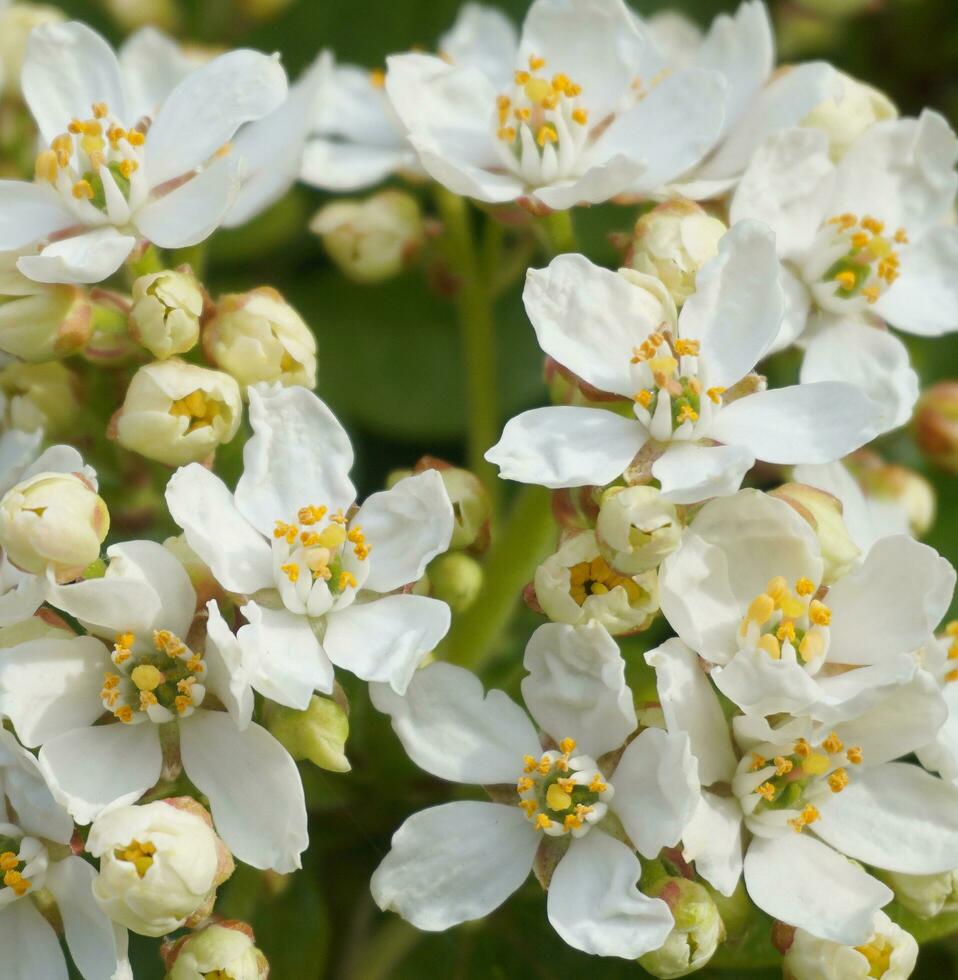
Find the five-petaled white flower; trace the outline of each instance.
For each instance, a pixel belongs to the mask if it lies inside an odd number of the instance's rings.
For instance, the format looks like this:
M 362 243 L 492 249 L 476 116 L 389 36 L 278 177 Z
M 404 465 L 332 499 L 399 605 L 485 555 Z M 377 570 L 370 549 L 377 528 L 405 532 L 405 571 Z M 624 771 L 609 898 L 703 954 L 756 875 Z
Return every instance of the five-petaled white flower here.
M 645 30 L 635 20 L 621 0 L 535 0 L 525 19 L 510 79 L 502 79 L 498 64 L 448 63 L 441 58 L 410 53 L 389 58 L 385 88 L 426 173 L 454 192 L 490 203 L 518 200 L 537 212 L 605 201 L 625 191 L 649 191 L 677 177 L 700 160 L 713 143 L 721 125 L 725 84 L 717 73 L 696 69 L 668 69 Z
M 11 646 L 0 653 L 0 713 L 10 718 L 21 741 L 30 748 L 40 746 L 39 762 L 53 792 L 79 823 L 89 823 L 110 804 L 135 802 L 161 778 L 165 755 L 178 753 L 189 779 L 208 798 L 218 833 L 237 857 L 255 867 L 294 871 L 307 844 L 305 799 L 298 771 L 285 749 L 263 728 L 251 722 L 252 700 L 229 670 L 232 635 L 211 602 L 205 649 L 189 647 L 197 597 L 184 568 L 168 549 L 152 541 L 131 541 L 108 548 L 109 565 L 104 576 L 68 585 L 48 584 L 48 602 L 80 620 L 90 631 L 115 641 L 112 650 L 94 635 L 47 635 Z M 228 711 L 213 710 L 204 703 L 210 694 Z
M 387 681 L 401 694 L 423 657 L 435 647 L 449 629 L 449 606 L 433 598 L 410 594 L 391 594 L 418 580 L 431 559 L 448 547 L 454 523 L 453 510 L 438 472 L 431 470 L 402 480 L 390 490 L 373 495 L 354 513 L 355 490 L 348 476 L 354 457 L 348 435 L 325 404 L 306 388 L 257 385 L 249 390 L 252 435 L 244 451 L 245 469 L 234 494 L 213 474 L 195 463 L 176 472 L 167 487 L 167 504 L 188 542 L 227 591 L 251 597 L 240 609 L 249 622 L 238 633 L 238 664 L 256 690 L 284 705 L 305 710 L 314 690 L 332 691 L 334 663 L 368 681 Z
M 684 504 L 735 491 L 757 458 L 771 463 L 830 462 L 863 445 L 876 433 L 880 407 L 853 385 L 834 380 L 764 391 L 764 381 L 751 373 L 779 331 L 783 305 L 773 234 L 758 222 L 742 222 L 721 239 L 718 255 L 699 270 L 695 291 L 677 316 L 671 299 L 657 280 L 631 270 L 608 271 L 577 255 L 558 256 L 547 269 L 530 271 L 523 300 L 544 352 L 594 388 L 633 401 L 632 412 L 573 406 L 538 408 L 513 418 L 486 458 L 500 467 L 502 477 L 554 488 L 608 483 L 626 472 L 641 449 L 667 500 Z
M 197 244 L 215 229 L 234 202 L 240 185 L 242 161 L 229 151 L 229 142 L 242 124 L 270 113 L 281 104 L 287 93 L 286 75 L 276 59 L 247 49 L 226 53 L 184 77 L 152 115 L 145 115 L 139 92 L 128 94 L 116 54 L 97 33 L 77 22 L 40 27 L 31 34 L 22 77 L 23 93 L 47 146 L 36 157 L 36 182 L 0 181 L 0 249 L 25 251 L 37 244 L 40 254 L 24 254 L 16 264 L 23 274 L 36 281 L 94 283 L 114 274 L 140 239 L 171 248 Z
M 490 913 L 519 887 L 539 860 L 560 857 L 548 883 L 548 917 L 565 942 L 588 953 L 633 959 L 662 945 L 672 928 L 672 916 L 664 902 L 644 896 L 635 886 L 642 871 L 635 850 L 650 859 L 678 840 L 700 797 L 686 736 L 650 728 L 628 741 L 638 725 L 620 651 L 603 627 L 547 624 L 535 631 L 525 651 L 523 697 L 535 721 L 547 734 L 542 739 L 524 711 L 499 690 L 484 695 L 480 682 L 466 670 L 439 661 L 418 672 L 403 699 L 384 684 L 371 687 L 374 704 L 391 716 L 393 727 L 413 761 L 433 775 L 455 782 L 495 786 L 494 802 L 453 802 L 413 814 L 394 835 L 391 850 L 372 877 L 371 890 L 380 907 L 394 910 L 422 930 L 440 930 Z M 569 844 L 565 852 L 550 850 L 560 842 Z

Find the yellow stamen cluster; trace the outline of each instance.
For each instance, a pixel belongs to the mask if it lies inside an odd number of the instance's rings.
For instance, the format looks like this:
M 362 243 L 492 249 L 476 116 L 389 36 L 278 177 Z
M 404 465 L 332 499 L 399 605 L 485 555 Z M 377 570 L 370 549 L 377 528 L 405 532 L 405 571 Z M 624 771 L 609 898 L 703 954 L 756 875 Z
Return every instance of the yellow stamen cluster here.
M 855 947 L 855 950 L 865 957 L 868 963 L 869 969 L 867 976 L 873 978 L 879 978 L 884 977 L 891 967 L 891 959 L 895 948 L 885 937 L 877 936 L 870 943 Z
M 767 626 L 774 627 L 761 633 L 756 642 L 757 647 L 773 659 L 781 659 L 781 645 L 787 643 L 797 646 L 798 653 L 806 663 L 821 656 L 825 647 L 824 634 L 812 628 L 829 626 L 831 613 L 829 606 L 814 598 L 806 606 L 806 599 L 817 591 L 815 583 L 804 577 L 797 580 L 794 592 L 790 590 L 784 577 L 778 575 L 768 583 L 765 591 L 752 600 L 740 624 L 739 635 L 743 638 L 748 636 L 752 627 L 756 626 L 761 630 Z M 800 624 L 807 615 L 810 628 L 804 629 Z M 772 621 L 778 615 L 778 622 Z
M 213 421 L 220 415 L 222 407 L 220 402 L 214 399 L 206 393 L 198 389 L 180 399 L 174 400 L 169 409 L 169 414 L 177 418 L 181 417 L 189 420 L 186 432 L 190 433 L 200 428 L 212 425 Z
M 31 887 L 30 881 L 24 877 L 21 871 L 22 864 L 18 856 L 10 850 L 0 854 L 0 870 L 3 874 L 3 885 L 11 889 L 18 898 L 23 896 Z
M 800 833 L 806 826 L 815 822 L 820 818 L 820 814 L 816 807 L 808 803 L 797 817 L 788 821 L 795 831 Z
M 152 865 L 156 851 L 156 846 L 150 841 L 141 843 L 134 838 L 126 847 L 115 849 L 115 856 L 119 859 L 133 864 L 138 876 L 142 879 Z
M 581 87 L 563 73 L 556 73 L 549 79 L 538 74 L 546 65 L 546 59 L 533 55 L 528 58 L 528 70 L 517 70 L 514 75 L 514 82 L 518 90 L 514 99 L 507 95 L 498 95 L 496 102 L 498 124 L 497 135 L 500 140 L 511 144 L 516 140 L 518 133 L 517 124 L 528 124 L 534 129 L 536 143 L 541 147 L 559 141 L 559 135 L 556 127 L 544 114 L 556 110 L 562 97 L 571 100 L 581 95 Z M 576 125 L 585 126 L 588 122 L 588 111 L 576 105 L 571 112 L 571 119 Z
M 624 588 L 631 604 L 642 599 L 642 590 L 634 580 L 615 571 L 602 556 L 598 556 L 590 561 L 584 561 L 570 567 L 570 595 L 581 607 L 590 595 L 604 595 L 619 587 Z
M 843 292 L 851 294 L 861 284 L 861 294 L 871 303 L 875 303 L 881 294 L 883 286 L 890 286 L 900 275 L 900 259 L 892 244 L 907 244 L 908 238 L 904 228 L 897 229 L 890 237 L 886 235 L 884 223 L 868 214 L 859 220 L 855 214 L 844 213 L 828 219 L 828 224 L 838 229 L 840 233 L 848 235 L 852 251 L 833 268 L 832 278 Z M 863 284 L 872 273 L 864 274 L 867 267 L 873 267 L 878 283 Z

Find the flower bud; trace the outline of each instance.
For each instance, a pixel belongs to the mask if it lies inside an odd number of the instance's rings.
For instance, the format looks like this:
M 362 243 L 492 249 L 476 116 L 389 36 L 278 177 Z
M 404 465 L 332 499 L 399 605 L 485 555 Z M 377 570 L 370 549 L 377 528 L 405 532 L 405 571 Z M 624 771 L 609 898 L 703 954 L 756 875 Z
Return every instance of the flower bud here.
M 423 457 L 412 471 L 417 474 L 432 468 L 439 473 L 454 511 L 454 525 L 449 547 L 450 551 L 469 549 L 481 553 L 488 547 L 490 530 L 489 524 L 492 507 L 489 492 L 479 478 L 469 470 L 451 465 L 442 460 L 431 457 Z
M 661 204 L 639 218 L 635 225 L 634 236 L 628 258 L 628 265 L 635 270 L 659 278 L 665 285 L 678 307 L 694 292 L 697 272 L 706 262 L 717 254 L 718 243 L 727 230 L 722 221 L 710 215 L 697 203 L 681 200 L 672 200 Z
M 109 531 L 110 518 L 107 506 L 83 476 L 71 473 L 48 472 L 38 474 L 15 486 L 0 499 L 0 543 L 11 563 L 25 571 L 40 575 L 52 567 L 58 581 L 65 582 L 78 578 L 86 567 L 99 557 L 101 544 Z
M 103 4 L 121 27 L 130 32 L 147 25 L 171 32 L 179 25 L 180 13 L 176 0 L 103 0 Z
M 424 241 L 424 230 L 419 204 L 410 194 L 396 190 L 385 190 L 364 200 L 339 200 L 323 207 L 311 220 L 310 229 L 321 237 L 328 254 L 347 277 L 361 283 L 375 283 L 384 281 L 400 273 L 417 255 Z
M 916 441 L 925 457 L 933 464 L 949 473 L 958 473 L 958 381 L 941 381 L 924 391 L 918 401 L 913 421 Z
M 15 362 L 8 364 L 0 370 L 0 392 L 5 397 L 4 420 L 8 427 L 29 432 L 42 429 L 47 436 L 54 436 L 65 430 L 74 422 L 81 406 L 77 394 L 77 377 L 60 362 L 50 361 L 43 363 L 31 363 Z
M 345 708 L 332 698 L 313 695 L 308 708 L 304 711 L 274 704 L 270 704 L 267 719 L 267 728 L 295 760 L 308 760 L 323 769 L 335 772 L 350 772 L 351 766 L 345 754 L 345 746 L 349 732 L 348 716 Z
M 94 897 L 105 913 L 114 921 L 141 935 L 157 937 L 183 926 L 201 921 L 212 909 L 217 886 L 229 877 L 233 869 L 233 859 L 213 830 L 211 818 L 204 808 L 190 798 L 183 797 L 136 806 L 124 806 L 105 812 L 93 822 L 86 847 L 100 861 L 100 870 L 93 884 Z
M 265 956 L 255 945 L 253 933 L 249 926 L 232 920 L 224 920 L 183 938 L 177 942 L 167 954 L 166 959 L 168 970 L 165 980 L 204 980 L 211 977 L 223 977 L 232 980 L 266 980 L 269 974 L 269 966 Z
M 239 387 L 231 375 L 189 364 L 172 358 L 141 367 L 131 381 L 123 405 L 111 422 L 110 435 L 125 448 L 167 465 L 178 466 L 207 458 L 219 445 L 231 441 L 239 426 L 242 413 L 242 403 Z
M 843 519 L 841 502 L 828 492 L 802 484 L 790 483 L 770 491 L 769 495 L 780 499 L 791 505 L 809 524 L 816 533 L 825 565 L 823 582 L 830 585 L 847 572 L 861 553 L 853 541 Z
M 317 347 L 315 337 L 299 315 L 275 289 L 260 287 L 247 293 L 226 295 L 218 301 L 214 317 L 203 330 L 203 346 L 208 358 L 217 366 L 231 375 L 244 387 L 261 382 L 280 382 L 286 386 L 299 385 L 310 388 L 315 387 L 317 378 Z
M 3 86 L 5 93 L 15 93 L 20 96 L 20 79 L 29 36 L 33 29 L 45 24 L 56 23 L 64 20 L 64 13 L 56 7 L 41 4 L 27 3 L 15 3 L 1 9 L 0 18 L 0 64 L 3 74 Z
M 801 121 L 803 126 L 819 129 L 828 136 L 830 156 L 835 161 L 840 160 L 858 137 L 876 122 L 896 118 L 898 114 L 895 106 L 884 93 L 843 73 L 838 72 L 842 87 L 842 95 L 822 101 Z
M 923 536 L 933 524 L 937 507 L 935 491 L 930 482 L 920 474 L 903 466 L 887 463 L 876 453 L 864 449 L 856 452 L 846 459 L 848 467 L 862 488 L 867 497 L 897 508 L 905 514 L 912 534 L 918 537 Z
M 192 272 L 165 270 L 136 278 L 132 288 L 132 307 L 129 317 L 130 330 L 135 339 L 159 360 L 175 354 L 186 353 L 195 346 L 199 338 L 200 317 L 203 311 L 204 296 Z
M 482 588 L 484 573 L 481 565 L 471 556 L 462 552 L 451 552 L 439 556 L 430 563 L 428 570 L 431 596 L 447 603 L 455 615 L 465 612 L 474 602 Z
M 832 941 L 818 938 L 798 928 L 783 960 L 783 980 L 891 980 L 906 980 L 914 969 L 918 954 L 918 944 L 912 936 L 897 925 L 884 913 L 880 911 L 875 914 L 875 933 L 866 944 L 857 947 L 845 946 Z
M 933 917 L 943 912 L 948 913 L 958 911 L 958 869 L 936 874 L 909 874 L 886 871 L 880 872 L 880 876 L 894 892 L 897 902 L 911 912 L 924 919 Z
M 568 537 L 554 554 L 548 558 L 537 568 L 534 579 L 535 600 L 543 612 L 554 622 L 582 625 L 595 618 L 613 635 L 637 632 L 647 628 L 659 606 L 657 572 L 649 571 L 629 576 L 614 570 L 600 553 L 595 534 L 589 530 Z
M 664 499 L 658 489 L 646 486 L 612 487 L 603 494 L 596 525 L 596 535 L 600 553 L 617 571 L 632 575 L 655 568 L 679 545 L 682 528 L 675 506 Z
M 674 927 L 662 947 L 641 957 L 638 962 L 648 972 L 661 980 L 683 977 L 700 969 L 708 963 L 725 936 L 725 928 L 713 898 L 705 887 L 693 881 L 676 877 L 663 877 L 647 893 L 650 897 L 659 898 L 667 903 L 673 915 Z

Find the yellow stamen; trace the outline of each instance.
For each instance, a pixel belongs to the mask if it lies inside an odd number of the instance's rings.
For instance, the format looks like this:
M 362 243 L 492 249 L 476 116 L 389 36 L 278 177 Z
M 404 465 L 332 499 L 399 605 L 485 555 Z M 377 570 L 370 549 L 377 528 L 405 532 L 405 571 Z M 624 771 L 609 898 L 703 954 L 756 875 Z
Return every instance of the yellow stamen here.
M 698 340 L 686 339 L 677 339 L 674 343 L 674 352 L 680 356 L 698 356 L 700 349 L 700 343 Z
M 643 389 L 636 393 L 634 397 L 635 402 L 647 409 L 651 403 L 653 398 L 653 393 L 647 389 Z
M 721 400 L 721 396 L 726 390 L 726 388 L 721 386 L 713 386 L 708 389 L 706 393 L 710 400 L 715 404 L 719 404 Z
M 847 291 L 853 289 L 856 284 L 856 277 L 853 271 L 847 270 L 843 270 L 834 276 L 835 281 L 838 282 L 841 288 Z
M 831 732 L 827 738 L 822 743 L 822 748 L 831 754 L 835 754 L 842 751 L 844 747 L 842 742 L 836 732 Z
M 815 585 L 810 579 L 803 577 L 796 581 L 796 592 L 801 596 L 805 596 L 810 595 L 815 592 Z
M 838 768 L 828 778 L 828 783 L 829 787 L 833 793 L 839 793 L 849 784 L 849 778 L 847 772 L 844 768 Z
M 546 63 L 545 59 L 539 56 L 530 55 L 528 59 L 528 64 L 531 71 L 539 71 L 544 67 Z
M 46 150 L 37 155 L 35 166 L 35 175 L 37 179 L 45 180 L 51 183 L 55 183 L 57 177 L 59 162 L 56 152 L 53 150 Z
M 769 782 L 765 782 L 756 788 L 755 793 L 760 796 L 768 802 L 771 802 L 774 798 L 776 791 L 775 786 Z
M 124 848 L 115 849 L 115 856 L 120 860 L 129 862 L 133 864 L 139 877 L 143 878 L 153 863 L 153 857 L 156 852 L 156 846 L 150 841 L 142 843 L 134 839 Z
M 560 743 L 560 749 L 562 753 L 567 755 L 574 751 L 577 744 L 575 740 L 567 737 L 562 739 Z
M 538 809 L 537 801 L 529 799 L 531 800 L 520 800 L 518 804 L 520 808 L 524 811 L 527 817 L 531 819 L 533 815 Z
M 817 600 L 812 600 L 809 609 L 809 618 L 815 624 L 821 626 L 828 626 L 830 623 L 831 611 L 829 607 Z
M 72 188 L 72 195 L 77 199 L 84 199 L 91 200 L 94 196 L 94 191 L 92 186 L 89 181 L 82 179 L 74 184 Z
M 861 746 L 854 746 L 846 749 L 846 757 L 849 762 L 854 765 L 858 765 L 862 764 L 863 756 L 863 752 Z
M 11 870 L 5 873 L 3 877 L 3 883 L 12 890 L 17 897 L 21 897 L 30 889 L 31 885 L 29 881 L 23 877 L 19 871 Z
M 588 788 L 590 792 L 601 794 L 607 790 L 607 784 L 602 779 L 600 775 L 596 774 L 590 782 Z
M 586 109 L 578 108 L 571 113 L 573 121 L 580 125 L 585 125 L 588 121 L 588 113 Z
M 347 571 L 342 571 L 339 577 L 338 584 L 338 591 L 343 592 L 347 587 L 356 588 L 357 586 L 357 580 L 351 572 Z
M 300 571 L 297 563 L 288 563 L 281 566 L 281 570 L 287 577 L 290 582 L 295 584 L 298 580 Z
M 126 139 L 129 144 L 133 146 L 142 146 L 145 141 L 145 134 L 137 130 L 131 130 L 126 133 Z
M 776 768 L 776 775 L 779 776 L 785 775 L 791 772 L 794 766 L 793 762 L 789 759 L 778 755 L 774 760 Z
M 17 868 L 20 862 L 18 856 L 14 853 L 10 851 L 0 853 L 0 871 L 6 872 Z
M 541 148 L 547 143 L 554 143 L 558 141 L 558 136 L 554 127 L 548 123 L 540 127 L 536 137 L 536 141 Z
M 542 813 L 540 813 L 536 816 L 535 823 L 536 829 L 546 830 L 552 826 L 552 821 L 549 817 Z
M 781 659 L 781 650 L 779 641 L 774 635 L 767 633 L 761 636 L 756 646 L 764 652 L 772 659 L 777 660 Z
M 749 768 L 749 771 L 756 771 L 766 765 L 766 758 L 757 753 L 753 752 L 751 753 L 752 761 Z

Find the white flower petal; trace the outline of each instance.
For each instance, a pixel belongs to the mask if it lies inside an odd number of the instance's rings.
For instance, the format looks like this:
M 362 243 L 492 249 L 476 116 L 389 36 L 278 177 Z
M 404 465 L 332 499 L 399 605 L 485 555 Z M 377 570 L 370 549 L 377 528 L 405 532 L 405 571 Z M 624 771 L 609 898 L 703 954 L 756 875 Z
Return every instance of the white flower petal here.
M 512 783 L 521 775 L 523 755 L 539 756 L 541 748 L 536 732 L 525 712 L 501 691 L 494 689 L 485 694 L 480 680 L 468 670 L 446 663 L 435 662 L 417 672 L 403 696 L 398 695 L 387 683 L 370 685 L 370 696 L 377 709 L 390 715 L 393 728 L 410 758 L 425 771 L 450 781 L 488 785 Z
M 764 650 L 752 649 L 738 651 L 727 665 L 715 669 L 711 674 L 718 689 L 748 715 L 764 716 L 781 712 L 800 714 L 816 703 L 820 696 L 819 686 L 798 662 L 771 658 Z
M 15 180 L 1 180 L 0 185 L 0 250 L 17 250 L 44 239 L 53 233 L 75 224 L 76 219 L 61 203 L 55 191 L 48 185 Z
M 53 797 L 34 756 L 20 745 L 15 736 L 7 729 L 0 729 L 0 780 L 9 805 L 17 815 L 19 826 L 30 835 L 46 838 L 62 844 L 68 844 L 73 834 L 73 822 L 66 811 Z
M 244 446 L 244 472 L 235 491 L 236 505 L 245 518 L 264 535 L 271 536 L 276 520 L 293 521 L 299 509 L 308 505 L 325 505 L 332 511 L 348 507 L 356 495 L 348 475 L 353 462 L 353 452 L 348 435 L 330 410 L 316 395 L 304 388 L 258 385 L 249 389 L 249 412 L 253 435 Z
M 802 463 L 831 462 L 862 446 L 876 435 L 880 425 L 880 412 L 869 397 L 851 384 L 828 381 L 767 390 L 740 398 L 716 413 L 711 429 L 711 436 L 727 444 L 744 446 L 758 459 L 773 463 Z
M 622 274 L 598 267 L 580 254 L 565 254 L 555 257 L 547 268 L 528 271 L 523 296 L 524 305 L 542 350 L 560 364 L 596 388 L 631 398 L 635 393 L 630 364 L 635 349 L 667 319 L 675 317 L 653 292 L 638 285 Z
M 173 38 L 152 26 L 146 26 L 134 31 L 120 46 L 118 54 L 127 96 L 127 110 L 131 119 L 136 120 L 143 116 L 153 116 L 169 94 L 184 77 L 196 66 L 184 50 Z
M 727 796 L 720 796 L 708 791 L 703 791 L 697 809 L 683 833 L 683 856 L 686 861 L 694 862 L 697 873 L 719 891 L 722 895 L 730 896 L 737 886 L 743 870 L 742 813 L 738 801 Z
M 184 768 L 190 779 L 208 799 L 217 832 L 237 858 L 256 868 L 288 873 L 301 867 L 300 855 L 308 845 L 307 820 L 303 790 L 297 767 L 283 746 L 265 729 L 254 723 L 240 732 L 227 714 L 200 709 L 180 724 L 181 750 Z
M 819 690 L 819 700 L 808 712 L 818 721 L 831 725 L 851 719 L 859 719 L 890 695 L 900 695 L 906 685 L 913 679 L 918 668 L 917 659 L 909 652 L 881 660 L 875 664 L 826 676 L 819 674 L 816 678 Z
M 753 902 L 770 915 L 822 938 L 846 945 L 864 944 L 872 936 L 874 914 L 894 896 L 890 889 L 807 832 L 803 832 L 772 839 L 757 837 L 752 840 L 745 858 L 744 870 L 747 889 Z
M 204 654 L 207 672 L 203 684 L 220 700 L 238 728 L 245 729 L 251 721 L 254 701 L 250 675 L 245 662 L 239 639 L 234 635 L 220 613 L 217 603 L 212 599 L 207 602 L 207 641 Z
M 183 529 L 188 544 L 210 569 L 219 583 L 230 592 L 250 594 L 273 585 L 272 550 L 260 533 L 249 524 L 236 507 L 232 495 L 222 480 L 200 464 L 192 463 L 177 470 L 168 482 L 165 497 L 172 518 Z
M 370 886 L 374 900 L 381 909 L 395 911 L 420 930 L 441 931 L 459 923 L 483 917 L 503 903 L 527 878 L 540 838 L 520 808 L 485 802 L 461 801 L 434 807 L 411 815 L 394 834 L 391 849 L 372 876 Z
M 448 548 L 454 524 L 453 509 L 439 472 L 433 469 L 401 480 L 391 489 L 370 495 L 351 522 L 351 527 L 360 527 L 371 549 L 369 574 L 364 587 L 383 594 L 416 581 L 422 576 L 429 561 Z
M 40 750 L 38 761 L 56 799 L 68 809 L 78 824 L 89 824 L 106 806 L 132 804 L 157 782 L 161 774 L 162 758 L 157 726 L 150 722 L 132 725 L 117 723 L 75 729 L 46 742 Z
M 38 282 L 87 284 L 98 283 L 118 270 L 134 247 L 135 237 L 120 234 L 114 227 L 106 227 L 59 240 L 45 247 L 40 254 L 20 256 L 16 267 L 28 278 Z
M 355 603 L 328 616 L 324 644 L 327 655 L 335 665 L 348 670 L 367 681 L 388 682 L 398 694 L 404 693 L 415 671 L 427 653 L 432 652 L 448 631 L 451 618 L 450 607 L 438 600 L 415 595 L 388 595 L 365 603 Z
M 460 8 L 453 26 L 439 38 L 436 50 L 452 63 L 477 67 L 496 84 L 505 86 L 511 81 L 518 48 L 518 34 L 511 20 L 501 10 L 474 2 L 467 2 Z
M 263 117 L 279 107 L 287 95 L 286 75 L 277 58 L 241 49 L 226 53 L 208 62 L 187 75 L 166 98 L 151 126 L 145 154 L 145 169 L 150 185 L 154 187 L 181 176 L 208 162 L 221 147 L 230 140 L 242 124 Z
M 0 911 L 0 947 L 9 952 L 5 971 L 12 967 L 12 971 L 6 975 L 12 980 L 68 980 L 67 967 L 56 932 L 31 901 L 15 901 Z
M 711 497 L 729 496 L 738 490 L 745 475 L 755 462 L 754 456 L 747 450 L 739 446 L 709 446 L 692 443 L 671 442 L 664 454 L 653 463 L 652 474 L 659 482 L 664 499 L 677 503 L 695 503 Z
M 527 411 L 509 420 L 498 443 L 486 453 L 485 458 L 500 468 L 500 478 L 543 485 L 552 489 L 590 485 L 602 486 L 617 478 L 627 468 L 648 438 L 645 428 L 637 420 L 624 418 L 606 410 L 569 406 L 555 406 Z
M 631 691 L 625 681 L 625 663 L 616 643 L 600 623 L 593 621 L 580 627 L 551 623 L 540 626 L 533 634 L 525 649 L 523 664 L 529 673 L 521 682 L 523 698 L 536 723 L 558 743 L 568 736 L 576 741 L 578 751 L 594 758 L 621 746 L 638 725 Z
M 579 177 L 536 187 L 531 196 L 552 210 L 564 210 L 580 205 L 601 203 L 632 188 L 645 171 L 645 162 L 618 152 L 599 162 L 593 164 Z
M 300 175 L 303 181 L 315 187 L 336 192 L 349 192 L 373 186 L 381 182 L 391 174 L 408 166 L 415 166 L 416 155 L 412 148 L 404 143 L 396 146 L 373 146 L 353 145 L 318 138 L 310 141 L 305 147 Z
M 46 582 L 43 576 L 22 573 L 7 564 L 1 573 L 6 580 L 9 570 L 16 578 L 16 583 L 0 595 L 0 627 L 12 625 L 19 623 L 31 617 L 44 601 L 46 594 Z
M 621 842 L 596 829 L 579 840 L 574 840 L 554 871 L 547 894 L 548 919 L 562 939 L 575 948 L 594 955 L 619 957 L 631 960 L 660 947 L 671 932 L 674 921 L 667 904 L 660 899 L 649 898 L 638 890 L 637 883 L 641 875 L 641 865 L 633 852 Z
M 662 848 L 676 846 L 696 810 L 701 796 L 697 763 L 691 753 L 689 739 L 685 733 L 671 733 L 649 727 L 628 745 L 611 777 L 616 793 L 610 804 L 639 853 L 650 859 L 656 857 Z

